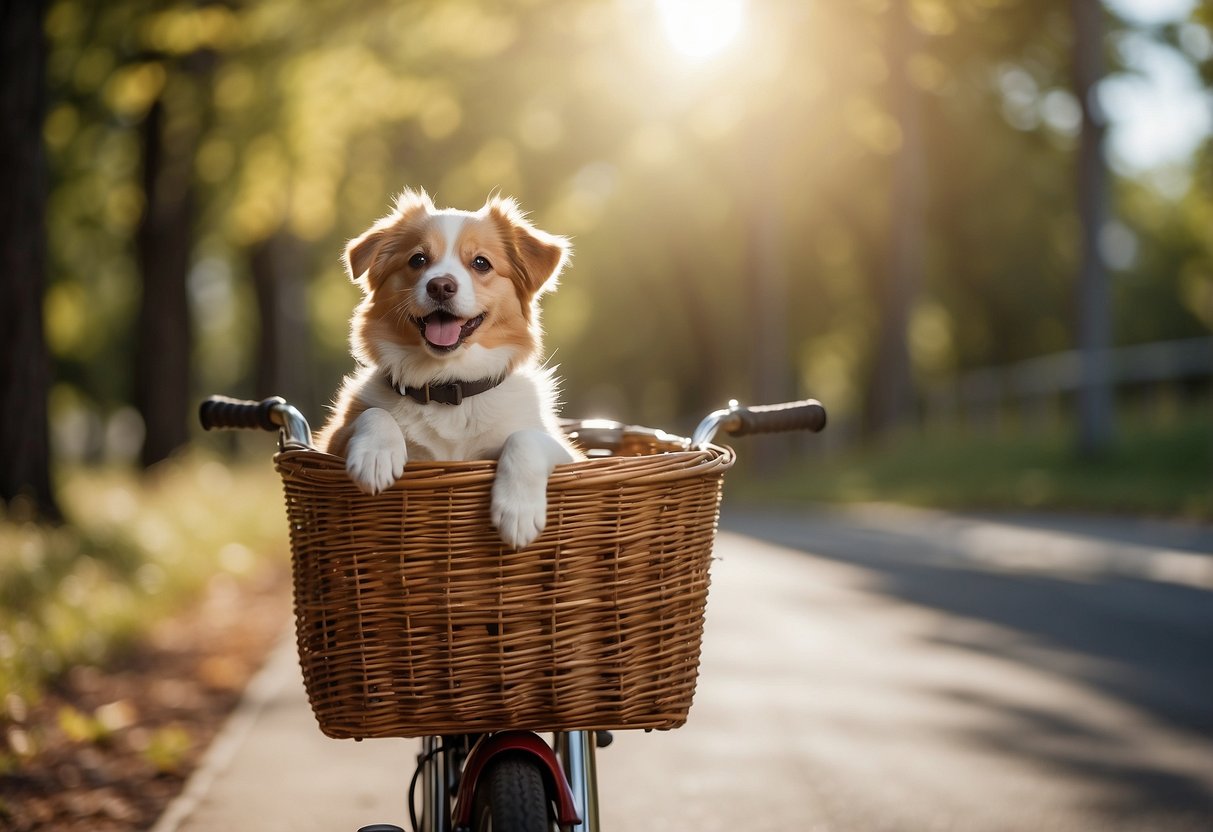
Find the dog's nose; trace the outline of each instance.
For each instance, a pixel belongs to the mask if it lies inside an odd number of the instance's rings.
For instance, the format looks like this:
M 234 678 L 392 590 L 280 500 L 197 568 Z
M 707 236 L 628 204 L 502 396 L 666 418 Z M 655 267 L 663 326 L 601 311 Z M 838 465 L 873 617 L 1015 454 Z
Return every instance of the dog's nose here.
M 431 298 L 438 301 L 443 301 L 448 299 L 455 295 L 457 291 L 457 283 L 450 277 L 443 276 L 433 278 L 429 280 L 426 287 L 427 295 Z

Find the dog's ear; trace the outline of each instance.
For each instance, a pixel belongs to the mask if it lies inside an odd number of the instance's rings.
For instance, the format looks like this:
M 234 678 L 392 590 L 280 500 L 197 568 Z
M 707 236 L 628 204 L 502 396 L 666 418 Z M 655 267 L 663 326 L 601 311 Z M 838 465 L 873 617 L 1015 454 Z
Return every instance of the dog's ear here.
M 566 238 L 550 234 L 533 227 L 514 199 L 493 196 L 486 206 L 488 213 L 506 238 L 512 266 L 529 294 L 536 295 L 543 291 L 554 287 L 558 276 L 571 257 L 571 244 Z
M 348 243 L 344 255 L 343 260 L 351 281 L 358 283 L 362 282 L 363 277 L 367 275 L 366 286 L 371 282 L 368 273 L 376 257 L 378 250 L 386 235 L 388 226 L 382 224 L 383 220 L 358 237 Z
M 349 277 L 353 282 L 362 284 L 365 290 L 375 288 L 382 280 L 383 276 L 376 267 L 382 265 L 391 255 L 396 247 L 393 243 L 394 235 L 390 233 L 393 229 L 406 226 L 419 213 L 431 212 L 435 210 L 432 200 L 424 190 L 405 189 L 397 198 L 392 213 L 378 220 L 370 229 L 348 243 L 343 258 Z

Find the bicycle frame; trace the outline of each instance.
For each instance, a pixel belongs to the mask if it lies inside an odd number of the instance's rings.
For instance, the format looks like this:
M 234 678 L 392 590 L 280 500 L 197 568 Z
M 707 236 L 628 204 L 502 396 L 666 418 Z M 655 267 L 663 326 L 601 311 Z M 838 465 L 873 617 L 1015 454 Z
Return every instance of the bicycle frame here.
M 442 737 L 424 737 L 420 754 L 422 802 L 419 832 L 457 832 L 471 828 L 474 795 L 482 772 L 493 759 L 501 755 L 525 755 L 537 762 L 545 773 L 545 782 L 558 826 L 573 832 L 599 832 L 594 732 L 576 731 L 555 734 L 555 750 L 536 734 L 525 731 L 505 731 L 481 736 L 465 755 L 455 748 L 444 751 Z

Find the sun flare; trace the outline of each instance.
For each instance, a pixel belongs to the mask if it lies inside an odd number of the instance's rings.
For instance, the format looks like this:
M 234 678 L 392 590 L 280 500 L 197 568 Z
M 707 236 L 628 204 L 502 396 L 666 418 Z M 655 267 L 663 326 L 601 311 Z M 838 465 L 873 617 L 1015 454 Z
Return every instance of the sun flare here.
M 690 60 L 706 60 L 723 52 L 737 39 L 743 24 L 745 0 L 658 0 L 657 9 L 665 35 L 676 52 Z

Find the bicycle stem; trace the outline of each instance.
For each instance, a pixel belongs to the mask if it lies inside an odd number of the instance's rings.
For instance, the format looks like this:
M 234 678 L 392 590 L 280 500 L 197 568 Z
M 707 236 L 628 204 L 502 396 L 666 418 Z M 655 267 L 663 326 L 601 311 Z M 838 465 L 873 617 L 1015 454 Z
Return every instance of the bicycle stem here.
M 572 827 L 572 832 L 599 832 L 598 803 L 595 754 L 596 744 L 596 733 L 592 731 L 572 731 L 555 733 L 555 746 L 583 823 Z

